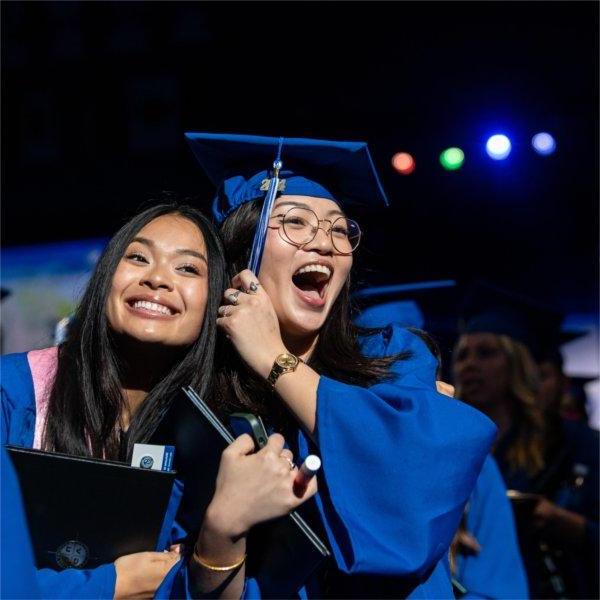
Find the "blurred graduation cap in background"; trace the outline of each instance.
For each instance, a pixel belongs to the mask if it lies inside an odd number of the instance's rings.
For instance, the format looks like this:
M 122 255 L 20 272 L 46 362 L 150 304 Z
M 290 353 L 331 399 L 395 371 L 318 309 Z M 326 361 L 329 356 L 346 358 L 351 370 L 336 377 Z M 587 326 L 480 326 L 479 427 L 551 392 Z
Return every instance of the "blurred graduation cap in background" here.
M 388 201 L 373 163 L 367 144 L 362 142 L 224 134 L 189 132 L 185 134 L 198 161 L 217 189 L 217 194 L 213 202 L 213 216 L 219 224 L 241 204 L 258 199 L 265 199 L 256 232 L 249 267 L 253 272 L 258 273 L 268 221 L 275 198 L 279 195 L 305 195 L 333 200 L 345 209 L 349 207 L 387 207 Z
M 560 354 L 560 346 L 587 333 L 586 331 L 563 330 L 564 314 L 554 308 L 523 295 L 504 289 L 485 281 L 478 281 L 473 284 L 466 294 L 460 308 L 459 333 L 474 333 L 478 332 L 505 335 L 525 345 L 537 361 L 547 360 L 551 357 L 555 360 Z
M 440 315 L 448 315 L 453 313 L 453 307 L 456 303 L 456 282 L 452 280 L 437 280 L 429 281 L 366 287 L 359 290 L 353 294 L 353 298 L 360 307 L 360 312 L 355 321 L 357 325 L 364 327 L 382 327 L 392 323 L 424 329 L 426 325 L 431 325 L 433 319 L 439 319 Z
M 404 327 L 411 327 L 423 330 L 429 334 L 439 347 L 444 378 L 448 380 L 452 351 L 456 340 L 458 316 L 457 309 L 459 302 L 461 287 L 453 280 L 434 280 L 401 284 L 367 287 L 359 290 L 353 294 L 353 299 L 358 308 L 358 313 L 354 321 L 359 327 L 378 328 L 394 323 Z

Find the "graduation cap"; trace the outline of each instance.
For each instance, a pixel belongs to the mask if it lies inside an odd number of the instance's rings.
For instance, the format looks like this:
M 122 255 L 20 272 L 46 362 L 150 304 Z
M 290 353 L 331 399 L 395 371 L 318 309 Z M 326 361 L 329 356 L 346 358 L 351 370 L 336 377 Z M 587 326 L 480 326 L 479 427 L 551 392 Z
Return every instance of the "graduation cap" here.
M 186 136 L 197 159 L 217 189 L 217 194 L 213 204 L 213 216 L 219 224 L 241 204 L 258 199 L 265 199 L 255 236 L 249 264 L 249 268 L 256 274 L 259 270 L 268 222 L 275 199 L 278 195 L 302 195 L 330 199 L 343 206 L 387 206 L 388 202 L 375 168 L 366 143 L 362 142 L 317 140 L 313 139 L 187 132 Z
M 458 318 L 457 309 L 460 286 L 453 280 L 434 280 L 401 284 L 367 287 L 353 293 L 353 299 L 361 310 L 353 322 L 362 327 L 379 328 L 394 323 L 404 327 L 411 327 L 421 329 L 431 335 L 439 351 L 443 371 L 442 378 L 449 381 L 452 350 L 455 344 Z
M 468 292 L 462 304 L 459 325 L 461 333 L 472 333 L 481 332 L 505 335 L 525 345 L 538 361 L 556 351 L 561 344 L 582 334 L 582 332 L 562 332 L 561 327 L 564 318 L 563 314 L 549 306 L 538 302 L 530 298 L 496 286 L 487 282 L 480 281 L 475 283 Z
M 453 280 L 437 280 L 431 281 L 368 287 L 357 291 L 353 296 L 361 308 L 360 312 L 355 321 L 358 325 L 365 327 L 382 327 L 391 323 L 398 323 L 403 326 L 410 326 L 429 330 L 441 328 L 432 326 L 441 322 L 440 317 L 452 315 L 456 303 L 454 297 L 457 283 Z

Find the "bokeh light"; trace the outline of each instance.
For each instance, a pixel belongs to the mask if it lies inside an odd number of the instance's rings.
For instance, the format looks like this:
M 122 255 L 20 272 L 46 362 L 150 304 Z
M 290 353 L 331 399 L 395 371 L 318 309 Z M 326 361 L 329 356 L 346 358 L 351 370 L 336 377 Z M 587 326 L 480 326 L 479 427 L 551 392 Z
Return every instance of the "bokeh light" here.
M 452 171 L 457 170 L 461 168 L 464 162 L 464 152 L 460 148 L 456 147 L 448 148 L 441 153 L 439 159 L 441 164 L 444 169 Z
M 400 152 L 395 154 L 392 158 L 392 165 L 394 169 L 398 172 L 403 175 L 408 175 L 412 173 L 416 168 L 416 164 L 414 158 L 408 153 L 404 152 Z
M 546 132 L 540 132 L 533 136 L 532 141 L 532 145 L 534 149 L 538 154 L 543 155 L 548 155 L 553 153 L 556 148 L 556 143 L 552 135 Z
M 497 134 L 492 136 L 487 140 L 486 149 L 487 154 L 494 160 L 503 160 L 511 153 L 511 143 L 508 137 L 502 134 Z

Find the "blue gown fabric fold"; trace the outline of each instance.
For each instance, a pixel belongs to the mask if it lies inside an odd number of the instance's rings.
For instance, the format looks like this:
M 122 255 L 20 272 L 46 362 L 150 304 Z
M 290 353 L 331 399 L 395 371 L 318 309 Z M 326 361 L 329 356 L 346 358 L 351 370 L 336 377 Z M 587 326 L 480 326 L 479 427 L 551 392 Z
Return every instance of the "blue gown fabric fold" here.
M 513 510 L 507 497 L 505 484 L 494 459 L 490 456 L 484 463 L 482 470 L 470 499 L 466 513 L 466 528 L 477 540 L 482 550 L 477 554 L 457 557 L 457 566 L 456 579 L 468 590 L 463 599 L 482 599 L 486 598 L 501 599 L 507 598 L 520 600 L 529 598 L 527 578 L 519 547 Z
M 379 334 L 365 338 L 362 351 L 371 357 L 410 352 L 410 358 L 394 363 L 390 380 L 365 388 L 341 383 L 327 377 L 321 377 L 317 398 L 317 445 L 323 464 L 317 503 L 339 569 L 350 575 L 380 576 L 385 578 L 385 593 L 389 594 L 395 577 L 400 594 L 410 597 L 452 597 L 447 565 L 447 552 L 467 501 L 495 436 L 496 428 L 490 420 L 475 409 L 437 392 L 435 385 L 436 360 L 419 337 L 398 326 L 389 326 Z M 301 432 L 301 448 L 308 449 L 308 441 Z M 369 579 L 370 585 L 376 585 L 376 579 Z

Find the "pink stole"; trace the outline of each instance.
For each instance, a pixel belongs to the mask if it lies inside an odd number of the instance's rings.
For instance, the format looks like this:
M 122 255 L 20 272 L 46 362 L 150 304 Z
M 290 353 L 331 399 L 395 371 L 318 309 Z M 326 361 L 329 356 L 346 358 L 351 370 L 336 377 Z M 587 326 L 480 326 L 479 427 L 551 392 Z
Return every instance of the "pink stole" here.
M 42 435 L 45 423 L 49 397 L 56 372 L 58 360 L 58 347 L 51 347 L 40 350 L 35 350 L 28 352 L 27 357 L 33 382 L 36 408 L 35 429 L 33 449 L 41 449 Z

